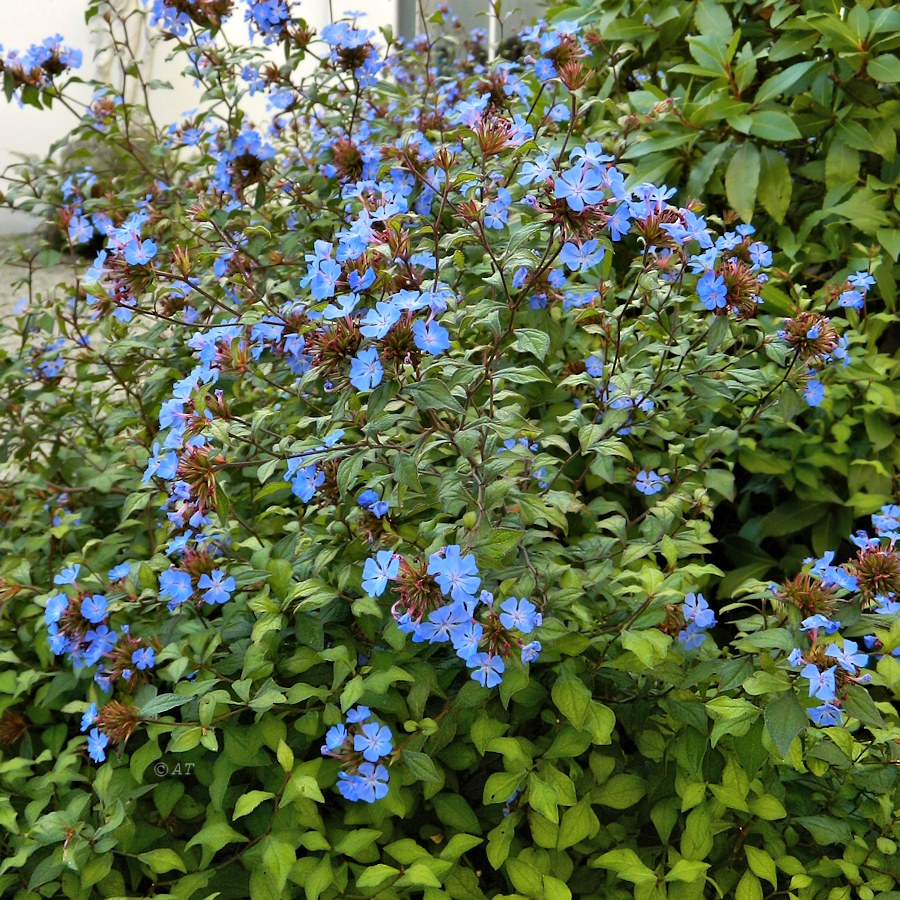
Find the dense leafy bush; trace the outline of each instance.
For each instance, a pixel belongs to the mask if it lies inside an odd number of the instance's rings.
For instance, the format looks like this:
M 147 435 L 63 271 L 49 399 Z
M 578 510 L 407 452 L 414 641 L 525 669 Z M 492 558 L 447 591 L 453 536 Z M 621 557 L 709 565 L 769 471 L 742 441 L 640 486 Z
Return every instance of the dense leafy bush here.
M 717 561 L 730 571 L 726 586 L 737 586 L 745 576 L 768 577 L 844 540 L 854 521 L 873 512 L 896 495 L 900 453 L 894 438 L 900 418 L 897 397 L 900 332 L 896 301 L 897 257 L 900 252 L 896 154 L 898 12 L 892 3 L 866 2 L 844 7 L 823 2 L 723 2 L 605 3 L 577 0 L 553 8 L 587 26 L 595 77 L 587 87 L 601 102 L 592 107 L 590 127 L 638 178 L 665 181 L 716 209 L 727 204 L 758 227 L 760 238 L 772 244 L 782 284 L 771 283 L 763 293 L 769 311 L 789 315 L 807 291 L 823 288 L 835 312 L 849 275 L 862 268 L 871 271 L 877 283 L 863 305 L 846 313 L 853 326 L 849 367 L 831 370 L 826 396 L 816 411 L 786 410 L 787 423 L 768 432 L 765 447 L 743 443 L 736 475 L 741 497 L 727 519 L 728 538 Z
M 251 1 L 242 7 L 264 48 L 233 47 L 216 34 L 232 3 L 158 3 L 149 12 L 205 88 L 203 107 L 165 132 L 103 87 L 73 133 L 72 144 L 98 136 L 135 163 L 109 172 L 77 152 L 11 184 L 8 202 L 46 211 L 65 226 L 74 276 L 57 294 L 25 303 L 1 371 L 4 450 L 14 468 L 3 485 L 0 723 L 3 842 L 0 887 L 8 896 L 438 897 L 763 897 L 763 887 L 797 897 L 888 896 L 897 876 L 898 616 L 900 508 L 886 505 L 841 565 L 824 552 L 778 586 L 745 579 L 740 592 L 719 587 L 711 524 L 719 504 L 735 499 L 733 457 L 743 445 L 765 453 L 774 422 L 820 398 L 823 381 L 845 361 L 848 339 L 818 296 L 778 317 L 760 313 L 759 290 L 769 290 L 771 251 L 749 228 L 675 204 L 671 191 L 624 175 L 587 129 L 582 40 L 574 26 L 538 27 L 523 37 L 527 60 L 484 69 L 477 56 L 431 36 L 386 51 L 353 22 L 337 22 L 317 37 L 283 3 Z M 59 50 L 31 53 L 32 69 L 4 63 L 10 91 L 39 104 L 68 97 Z M 247 91 L 266 91 L 274 113 L 271 128 L 255 127 L 240 110 Z M 841 293 L 865 298 L 872 283 L 863 265 Z M 95 240 L 104 246 L 86 273 L 75 255 Z M 298 69 L 311 55 L 322 60 L 312 76 Z

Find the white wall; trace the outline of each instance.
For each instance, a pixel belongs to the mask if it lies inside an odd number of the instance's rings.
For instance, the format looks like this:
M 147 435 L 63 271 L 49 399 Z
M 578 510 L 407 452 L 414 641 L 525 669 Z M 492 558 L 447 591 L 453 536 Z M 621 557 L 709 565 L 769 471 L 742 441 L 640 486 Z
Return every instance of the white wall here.
M 81 0 L 28 0 L 27 4 L 13 0 L 0 0 L 0 41 L 6 53 L 13 49 L 24 51 L 28 46 L 56 33 L 63 34 L 65 44 L 82 50 L 84 59 L 79 75 L 88 78 L 115 78 L 118 62 L 107 52 L 97 53 L 105 45 L 101 33 L 95 28 L 93 34 L 84 21 L 85 3 Z M 42 157 L 54 142 L 67 134 L 74 120 L 72 114 L 59 104 L 48 110 L 20 107 L 15 100 L 9 103 L 0 95 L 0 172 L 23 155 Z M 151 103 L 153 112 L 159 122 L 176 121 L 183 112 L 199 105 L 199 92 L 190 78 L 181 75 L 182 63 L 165 61 L 169 51 L 162 42 L 147 57 L 143 68 L 147 76 L 171 82 L 175 90 L 154 92 Z M 362 26 L 375 31 L 384 25 L 396 26 L 398 0 L 304 0 L 299 8 L 310 26 L 319 30 L 331 21 L 330 6 L 338 18 L 347 10 L 367 11 L 367 16 L 359 21 Z M 238 0 L 235 11 L 225 30 L 226 37 L 235 42 L 244 44 L 249 38 L 248 26 L 243 19 L 243 0 Z M 0 209 L 0 234 L 28 230 L 34 225 L 30 217 Z M 255 120 L 265 117 L 265 100 L 258 96 L 249 100 L 248 111 Z M 147 34 L 138 28 L 136 16 L 130 36 L 135 46 L 147 49 Z M 123 10 L 139 5 L 142 0 L 113 0 Z M 73 91 L 85 106 L 91 97 L 89 90 Z

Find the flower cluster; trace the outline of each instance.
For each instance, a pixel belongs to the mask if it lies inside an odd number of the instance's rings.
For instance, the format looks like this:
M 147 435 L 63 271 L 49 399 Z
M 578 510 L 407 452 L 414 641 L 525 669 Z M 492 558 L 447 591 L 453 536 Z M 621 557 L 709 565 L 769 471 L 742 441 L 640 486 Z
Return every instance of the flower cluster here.
M 894 616 L 900 611 L 900 555 L 897 545 L 900 528 L 900 507 L 889 505 L 871 517 L 876 537 L 860 531 L 850 537 L 857 548 L 856 557 L 834 566 L 835 552 L 829 551 L 818 559 L 806 559 L 804 572 L 781 585 L 772 585 L 771 590 L 780 604 L 798 609 L 804 617 L 799 628 L 808 637 L 809 645 L 795 648 L 788 657 L 789 666 L 801 669 L 799 675 L 808 681 L 809 697 L 822 701 L 821 705 L 808 708 L 809 716 L 816 725 L 841 725 L 844 720 L 843 705 L 847 699 L 849 686 L 866 684 L 871 678 L 871 673 L 862 671 L 869 664 L 869 654 L 860 652 L 859 642 L 841 634 L 842 623 L 834 617 L 841 607 L 853 602 L 860 610 L 882 616 Z M 874 634 L 862 634 L 862 642 L 868 650 L 879 650 L 881 645 Z M 900 647 L 892 654 L 900 657 Z
M 338 724 L 331 727 L 325 735 L 325 742 L 321 749 L 321 754 L 341 760 L 343 768 L 338 774 L 338 789 L 346 800 L 372 803 L 388 795 L 389 770 L 380 762 L 393 753 L 393 737 L 389 728 L 371 720 L 372 714 L 368 707 L 358 706 L 347 713 L 347 724 Z
M 68 70 L 80 68 L 82 61 L 82 54 L 80 50 L 64 47 L 62 35 L 56 35 L 30 47 L 23 53 L 13 50 L 4 54 L 0 44 L 0 74 L 4 74 L 11 81 L 12 89 L 21 105 L 24 101 L 28 90 L 44 90 L 50 87 L 56 77 Z
M 688 593 L 681 608 L 686 627 L 678 632 L 678 640 L 689 650 L 700 648 L 704 642 L 707 630 L 716 624 L 716 617 L 702 593 Z
M 363 588 L 370 597 L 382 596 L 391 580 L 396 582 L 397 599 L 391 610 L 400 630 L 411 635 L 414 643 L 449 643 L 472 672 L 470 677 L 487 689 L 500 685 L 506 667 L 505 659 L 517 648 L 522 665 L 536 661 L 542 647 L 538 640 L 525 642 L 521 636 L 529 635 L 542 624 L 542 615 L 528 599 L 511 597 L 497 605 L 490 591 L 480 590 L 481 580 L 473 554 L 463 554 L 460 545 L 450 545 L 430 556 L 426 567 L 416 563 L 410 563 L 388 550 L 380 551 L 366 562 L 363 573 Z

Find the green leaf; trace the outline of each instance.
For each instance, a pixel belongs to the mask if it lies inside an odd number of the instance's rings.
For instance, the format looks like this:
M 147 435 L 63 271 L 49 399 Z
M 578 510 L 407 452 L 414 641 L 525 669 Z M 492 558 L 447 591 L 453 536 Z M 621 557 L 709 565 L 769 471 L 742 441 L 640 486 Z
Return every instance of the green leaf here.
M 664 880 L 667 882 L 681 882 L 690 883 L 705 875 L 710 864 L 694 860 L 679 859 L 666 875 Z
M 625 848 L 608 851 L 589 863 L 590 867 L 609 869 L 622 879 L 637 884 L 642 884 L 656 881 L 656 875 L 640 858 L 633 850 Z
M 729 734 L 739 737 L 745 735 L 759 715 L 761 711 L 752 704 L 745 700 L 725 697 L 717 697 L 706 704 L 707 712 L 715 722 L 710 737 L 711 746 L 715 747 L 721 737 Z
M 184 862 L 180 856 L 172 849 L 165 848 L 148 851 L 138 855 L 138 859 L 149 866 L 155 874 L 161 874 L 173 870 L 177 870 L 183 873 L 187 872 Z
M 615 717 L 611 710 L 593 699 L 586 685 L 573 675 L 564 671 L 554 684 L 551 693 L 552 701 L 573 726 L 579 730 L 589 732 L 594 743 L 601 744 L 609 743 L 615 723 Z
M 368 890 L 378 887 L 389 878 L 395 878 L 401 874 L 399 869 L 385 864 L 375 864 L 377 865 L 367 867 L 356 879 L 356 887 L 363 890 Z
M 738 149 L 730 161 L 726 171 L 725 183 L 728 202 L 744 221 L 748 222 L 752 218 L 760 176 L 760 153 L 753 144 L 745 142 Z
M 777 874 L 775 862 L 767 851 L 749 845 L 745 845 L 744 849 L 750 869 L 755 875 L 770 882 L 773 888 L 777 888 Z
M 457 400 L 453 397 L 448 388 L 443 382 L 433 379 L 426 379 L 422 381 L 410 384 L 403 389 L 403 393 L 408 394 L 419 409 L 424 410 L 434 410 L 441 411 L 448 410 L 458 415 L 464 415 L 464 409 Z
M 760 86 L 755 95 L 755 102 L 759 104 L 783 94 L 796 83 L 812 67 L 817 64 L 817 60 L 807 60 L 790 66 L 765 80 Z
M 641 800 L 646 793 L 647 788 L 644 779 L 636 775 L 620 774 L 612 777 L 595 792 L 593 798 L 595 802 L 608 807 L 621 810 L 633 806 Z
M 235 820 L 249 814 L 263 802 L 275 796 L 272 792 L 259 790 L 252 790 L 239 797 L 235 805 L 233 816 L 233 820 Z
M 868 61 L 866 68 L 867 73 L 871 78 L 877 82 L 888 84 L 892 84 L 900 81 L 900 58 L 893 54 L 884 54 Z
M 544 360 L 550 347 L 550 338 L 545 332 L 536 329 L 522 328 L 517 328 L 515 332 L 515 338 L 513 345 L 518 351 L 530 353 L 540 360 Z
M 800 139 L 802 135 L 791 117 L 783 112 L 772 110 L 749 113 L 750 122 L 749 133 L 775 143 Z
M 825 160 L 825 176 L 826 186 L 830 189 L 843 185 L 857 183 L 860 164 L 860 156 L 858 151 L 848 146 L 838 138 L 834 138 L 831 142 Z
M 764 146 L 761 150 L 760 176 L 757 194 L 760 203 L 763 207 L 773 218 L 779 224 L 783 222 L 791 201 L 793 183 L 786 160 L 779 150 Z
M 417 780 L 432 783 L 440 783 L 442 779 L 437 770 L 431 757 L 425 753 L 405 749 L 402 754 L 403 761 Z
M 805 730 L 809 723 L 808 715 L 792 689 L 767 704 L 764 717 L 767 730 L 781 756 L 786 758 L 794 739 Z
M 735 891 L 735 900 L 763 900 L 764 895 L 760 881 L 751 871 L 745 871 L 737 885 Z

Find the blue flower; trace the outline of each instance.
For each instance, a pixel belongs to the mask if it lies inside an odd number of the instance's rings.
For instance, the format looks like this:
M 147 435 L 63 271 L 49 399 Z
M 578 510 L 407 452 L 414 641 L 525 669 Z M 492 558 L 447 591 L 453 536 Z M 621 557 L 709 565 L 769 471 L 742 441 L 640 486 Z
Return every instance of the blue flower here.
M 840 629 L 841 625 L 840 621 L 833 621 L 821 614 L 817 614 L 808 617 L 801 622 L 801 630 L 808 631 L 823 629 L 826 634 L 833 634 Z
M 108 577 L 111 582 L 119 581 L 124 579 L 130 575 L 130 563 L 123 563 L 109 570 Z
M 184 571 L 171 569 L 159 574 L 160 598 L 169 598 L 168 606 L 171 612 L 177 606 L 190 599 L 194 591 L 190 574 Z
M 542 648 L 541 642 L 535 640 L 523 646 L 521 652 L 521 660 L 523 664 L 528 664 L 536 661 Z
M 833 726 L 840 727 L 843 722 L 843 715 L 839 707 L 831 703 L 826 703 L 820 706 L 808 709 L 808 712 L 814 724 L 821 726 Z
M 824 398 L 825 390 L 821 382 L 816 378 L 811 378 L 808 382 L 803 393 L 804 398 L 810 406 L 815 407 L 820 406 Z
M 401 315 L 400 310 L 393 304 L 389 302 L 377 302 L 375 310 L 368 310 L 359 331 L 365 336 L 376 339 L 382 339 L 399 320 Z
M 362 753 L 365 760 L 373 763 L 392 752 L 392 735 L 390 729 L 385 726 L 379 726 L 377 722 L 372 722 L 362 726 L 361 733 L 354 736 L 354 750 Z
M 380 519 L 389 512 L 389 501 L 379 500 L 371 505 L 370 510 L 373 515 Z
M 371 715 L 371 711 L 369 707 L 365 706 L 359 706 L 348 711 L 346 715 L 347 721 L 350 723 L 357 724 L 366 721 Z
M 201 590 L 208 589 L 201 595 L 208 604 L 223 604 L 229 600 L 236 587 L 236 583 L 233 577 L 226 577 L 224 570 L 216 569 L 209 575 L 203 573 L 200 577 L 197 587 Z
M 723 275 L 716 276 L 714 272 L 707 272 L 699 280 L 697 286 L 697 292 L 706 309 L 710 311 L 718 309 L 724 309 L 727 305 L 727 289 Z
M 149 647 L 146 647 L 136 650 L 132 654 L 132 662 L 138 670 L 146 670 L 155 666 L 155 654 L 153 648 Z
M 50 625 L 58 622 L 69 603 L 69 598 L 64 593 L 59 593 L 50 598 L 45 609 L 44 618 L 46 624 Z
M 502 683 L 502 674 L 505 670 L 503 659 L 499 656 L 483 652 L 472 655 L 467 661 L 467 666 L 474 669 L 470 676 L 485 688 L 492 688 Z
M 109 745 L 109 740 L 106 734 L 101 733 L 96 727 L 90 733 L 88 739 L 88 750 L 90 758 L 95 762 L 100 763 L 106 759 L 105 748 Z
M 379 500 L 379 496 L 377 492 L 371 489 L 365 489 L 359 496 L 357 500 L 358 504 L 365 509 L 368 509 Z
M 836 687 L 835 680 L 836 665 L 821 671 L 816 664 L 810 662 L 801 670 L 800 675 L 808 679 L 810 683 L 809 688 L 809 696 L 825 701 L 834 701 Z
M 702 593 L 695 595 L 693 592 L 686 595 L 682 609 L 686 622 L 695 622 L 697 629 L 707 629 L 716 624 L 715 614 L 710 608 Z
M 599 245 L 599 240 L 590 240 L 579 246 L 570 241 L 564 244 L 560 252 L 559 258 L 571 271 L 585 271 L 603 260 L 605 252 L 605 247 Z
M 98 716 L 98 711 L 96 703 L 92 702 L 83 714 L 80 725 L 80 730 L 83 732 L 87 731 L 96 721 Z
M 351 361 L 350 382 L 358 391 L 370 391 L 380 384 L 383 378 L 383 370 L 377 350 L 373 348 L 360 351 Z
M 417 636 L 422 640 L 426 640 L 432 643 L 446 642 L 450 640 L 453 632 L 466 624 L 471 620 L 471 616 L 461 604 L 455 602 L 454 604 L 441 607 L 429 614 L 427 622 L 421 624 L 417 630 Z
M 389 771 L 382 765 L 376 765 L 371 762 L 364 762 L 359 766 L 358 783 L 358 799 L 366 802 L 373 803 L 377 800 L 382 799 L 388 794 Z
M 367 559 L 364 566 L 362 586 L 369 597 L 377 597 L 384 593 L 389 579 L 395 578 L 399 570 L 400 560 L 399 556 L 395 556 L 391 550 L 378 551 L 375 559 Z
M 418 319 L 413 325 L 414 342 L 417 348 L 434 356 L 439 355 L 450 347 L 449 332 L 435 320 L 426 323 Z
M 325 742 L 322 748 L 322 754 L 336 750 L 343 746 L 348 737 L 348 732 L 346 728 L 343 724 L 336 724 L 327 731 L 325 737 Z
M 604 366 L 603 361 L 595 355 L 590 355 L 585 361 L 586 371 L 591 377 L 600 378 L 603 376 Z
M 642 470 L 635 478 L 634 485 L 640 492 L 646 495 L 653 495 L 663 490 L 666 483 L 670 481 L 669 476 L 660 476 L 653 470 Z
M 60 573 L 54 577 L 54 584 L 58 585 L 73 584 L 76 582 L 81 567 L 79 563 L 63 569 Z
M 537 607 L 525 598 L 519 599 L 510 596 L 500 607 L 503 611 L 499 616 L 501 624 L 508 629 L 515 629 L 524 634 L 528 634 L 535 628 Z
M 554 199 L 565 199 L 570 209 L 575 212 L 582 212 L 586 205 L 593 205 L 603 201 L 603 191 L 598 189 L 602 184 L 602 178 L 597 171 L 580 164 L 560 175 L 556 180 L 554 187 Z
M 431 554 L 427 572 L 434 576 L 444 595 L 449 594 L 456 602 L 462 602 L 473 598 L 482 581 L 477 575 L 478 571 L 475 559 L 471 554 L 463 557 L 459 545 L 451 545 L 445 548 L 443 558 L 439 553 Z
M 81 615 L 90 622 L 94 624 L 99 624 L 106 618 L 108 611 L 108 602 L 105 596 L 96 594 L 84 599 L 81 605 Z
M 836 659 L 840 667 L 852 675 L 855 674 L 857 669 L 865 667 L 868 662 L 868 654 L 858 653 L 858 644 L 848 639 L 844 639 L 842 649 L 835 644 L 831 644 L 825 651 L 825 655 Z

